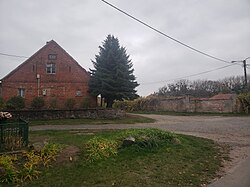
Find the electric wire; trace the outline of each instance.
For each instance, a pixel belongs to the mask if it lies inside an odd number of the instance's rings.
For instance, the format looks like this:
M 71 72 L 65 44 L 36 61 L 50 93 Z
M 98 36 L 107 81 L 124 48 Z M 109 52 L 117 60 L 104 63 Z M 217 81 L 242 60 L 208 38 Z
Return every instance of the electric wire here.
M 104 0 L 100 0 L 103 2 L 113 8 L 129 17 L 134 20 L 138 22 L 152 30 L 172 40 L 177 43 L 178 43 L 183 46 L 190 49 L 191 50 L 196 52 L 213 59 L 218 61 L 231 64 L 231 62 L 222 59 L 211 55 L 202 51 L 191 46 L 185 43 L 170 36 L 148 24 L 139 19 L 124 11 L 110 3 Z
M 215 71 L 229 67 L 235 65 L 240 65 L 236 63 L 232 64 L 232 62 L 230 65 L 224 66 L 214 69 L 198 73 L 189 75 L 187 76 L 177 78 L 173 79 L 166 80 L 162 81 L 149 82 L 143 83 L 139 83 L 142 85 L 153 84 L 166 82 L 178 80 L 182 79 L 196 76 L 209 73 Z M 30 57 L 16 55 L 3 53 L 0 53 L 0 55 L 11 57 L 24 58 L 28 58 Z M 248 67 L 247 67 L 248 69 L 250 68 Z M 248 63 L 247 65 L 249 65 Z
M 5 56 L 11 57 L 22 58 L 28 58 L 30 57 L 16 55 L 3 53 L 0 53 L 0 55 Z
M 214 69 L 205 71 L 198 73 L 185 76 L 173 79 L 172 79 L 161 81 L 152 82 L 140 83 L 142 85 L 155 84 L 159 83 L 163 83 L 173 81 L 179 80 L 192 77 L 208 73 L 219 70 L 229 67 L 234 66 L 232 65 L 237 65 L 235 64 L 231 64 L 229 65 L 224 66 Z

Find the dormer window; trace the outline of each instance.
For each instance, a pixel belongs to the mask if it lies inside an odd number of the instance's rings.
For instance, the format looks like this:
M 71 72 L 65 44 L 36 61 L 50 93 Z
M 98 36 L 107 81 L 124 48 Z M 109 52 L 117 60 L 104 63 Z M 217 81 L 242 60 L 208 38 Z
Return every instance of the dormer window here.
M 46 66 L 46 70 L 47 74 L 55 74 L 56 72 L 56 65 L 53 63 L 48 64 Z
M 57 54 L 49 54 L 48 56 L 48 60 L 56 60 L 57 58 Z

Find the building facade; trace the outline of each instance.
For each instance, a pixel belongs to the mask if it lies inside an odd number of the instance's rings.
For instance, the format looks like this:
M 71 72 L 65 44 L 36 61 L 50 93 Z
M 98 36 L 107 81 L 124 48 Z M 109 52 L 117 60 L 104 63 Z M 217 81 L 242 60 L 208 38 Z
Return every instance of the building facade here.
M 52 107 L 61 109 L 65 107 L 66 102 L 70 99 L 75 101 L 75 108 L 80 108 L 87 104 L 91 106 L 96 106 L 96 97 L 91 96 L 88 92 L 88 82 L 90 77 L 89 73 L 76 62 L 64 49 L 53 40 L 51 40 L 44 46 L 28 59 L 1 80 L 1 95 L 5 101 L 9 100 L 12 96 L 22 96 L 25 100 L 26 107 L 29 108 L 33 99 L 36 97 L 43 97 L 45 101 L 45 107 L 48 108 Z

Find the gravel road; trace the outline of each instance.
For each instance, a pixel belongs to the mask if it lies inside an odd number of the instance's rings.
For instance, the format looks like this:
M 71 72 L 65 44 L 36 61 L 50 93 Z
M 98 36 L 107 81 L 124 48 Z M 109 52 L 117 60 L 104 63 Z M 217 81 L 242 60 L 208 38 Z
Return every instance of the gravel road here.
M 232 117 L 210 116 L 178 116 L 156 115 L 141 115 L 143 116 L 152 118 L 157 120 L 157 123 L 141 124 L 127 124 L 93 125 L 61 125 L 51 126 L 47 125 L 43 126 L 34 126 L 30 127 L 30 131 L 43 130 L 56 130 L 79 129 L 116 129 L 139 128 L 143 128 L 152 127 L 184 134 L 192 135 L 211 139 L 219 143 L 226 144 L 230 145 L 232 149 L 230 152 L 231 162 L 225 162 L 225 174 L 221 179 L 216 179 L 213 183 L 208 186 L 213 187 L 218 187 L 225 186 L 229 187 L 233 186 L 242 187 L 250 187 L 250 117 Z

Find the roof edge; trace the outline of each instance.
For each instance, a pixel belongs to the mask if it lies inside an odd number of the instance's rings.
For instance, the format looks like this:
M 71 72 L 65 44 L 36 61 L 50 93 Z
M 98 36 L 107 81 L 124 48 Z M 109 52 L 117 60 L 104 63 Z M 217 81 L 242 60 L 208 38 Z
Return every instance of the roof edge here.
M 1 79 L 0 80 L 3 81 L 9 77 L 17 71 L 23 66 L 31 60 L 41 51 L 46 48 L 49 44 L 54 43 L 69 57 L 74 61 L 77 65 L 78 66 L 83 70 L 85 71 L 88 76 L 89 74 L 86 70 L 86 69 L 81 66 L 69 53 L 65 50 L 56 42 L 52 39 L 52 40 L 45 42 L 47 43 L 36 52 L 26 60 L 19 65 L 13 70 Z

